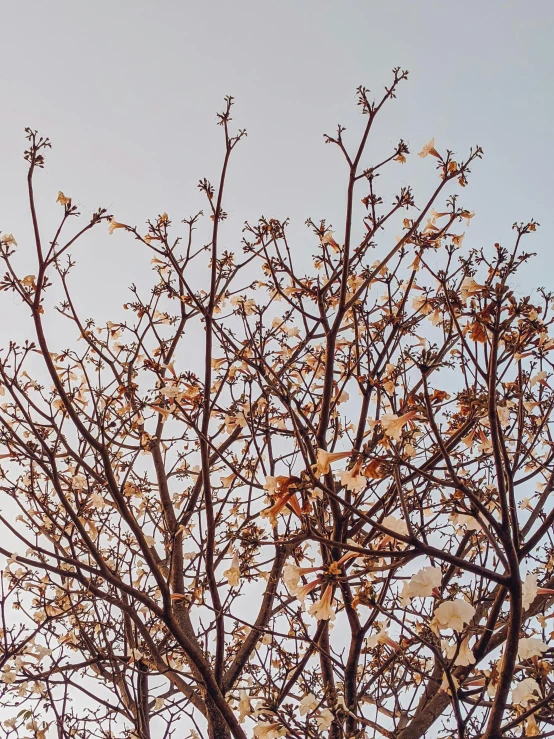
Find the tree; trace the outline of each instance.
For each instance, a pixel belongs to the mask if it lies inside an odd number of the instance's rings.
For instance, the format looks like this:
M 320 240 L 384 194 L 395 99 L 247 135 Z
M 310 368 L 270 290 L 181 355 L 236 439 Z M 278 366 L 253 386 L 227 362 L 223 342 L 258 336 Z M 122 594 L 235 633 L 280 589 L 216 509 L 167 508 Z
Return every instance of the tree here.
M 377 178 L 383 169 L 401 166 L 409 152 L 403 140 L 377 164 L 367 164 L 366 146 L 374 121 L 408 73 L 395 68 L 391 85 L 375 103 L 363 87 L 356 92 L 365 127 L 357 147 L 347 144 L 342 126 L 325 140 L 339 149 L 346 163 L 346 218 L 339 237 L 323 221 L 308 221 L 314 249 L 313 264 L 305 270 L 288 238 L 289 223 L 266 217 L 245 225 L 242 248 L 225 252 L 220 245 L 227 169 L 244 131 L 231 132 L 231 97 L 217 120 L 224 133 L 223 161 L 218 186 L 202 180 L 211 232 L 208 245 L 196 244 L 201 212 L 175 228 L 165 212 L 140 230 L 99 209 L 83 226 L 71 198 L 60 192 L 61 221 L 51 242 L 43 234 L 35 201 L 35 178 L 51 143 L 27 128 L 28 193 L 36 256 L 36 273 L 21 277 L 17 265 L 21 249 L 12 234 L 0 234 L 5 273 L 0 287 L 24 303 L 33 335 L 2 350 L 0 428 L 2 510 L 2 729 L 11 736 L 158 739 L 184 730 L 213 739 L 295 737 L 505 737 L 545 733 L 554 721 L 548 622 L 553 596 L 554 453 L 551 376 L 552 295 L 541 288 L 532 296 L 517 295 L 516 271 L 530 259 L 521 242 L 538 224 L 515 224 L 512 248 L 468 249 L 464 235 L 473 215 L 457 199 L 481 148 L 460 160 L 428 143 L 419 154 L 437 168 L 438 185 L 417 208 L 411 189 L 403 185 L 395 196 L 378 195 Z M 135 285 L 120 317 L 104 326 L 82 317 L 71 287 L 75 246 L 92 229 L 136 240 L 136 248 L 152 252 L 153 287 L 146 296 Z M 44 323 L 56 311 L 67 323 L 63 348 Z

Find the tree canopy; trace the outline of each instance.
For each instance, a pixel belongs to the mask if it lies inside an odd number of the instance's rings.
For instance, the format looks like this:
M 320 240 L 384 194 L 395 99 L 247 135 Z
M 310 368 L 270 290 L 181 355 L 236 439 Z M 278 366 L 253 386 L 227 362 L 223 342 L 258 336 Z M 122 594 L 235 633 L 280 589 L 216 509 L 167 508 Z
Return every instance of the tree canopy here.
M 551 335 L 553 295 L 545 289 L 521 295 L 517 272 L 531 257 L 523 245 L 538 223 L 515 223 L 513 244 L 482 247 L 471 242 L 471 211 L 459 200 L 481 147 L 459 157 L 431 141 L 419 152 L 422 167 L 436 167 L 435 189 L 417 197 L 405 183 L 394 193 L 381 191 L 379 175 L 400 172 L 410 152 L 404 140 L 372 164 L 366 148 L 375 120 L 408 74 L 395 68 L 390 86 L 375 100 L 361 87 L 356 98 L 366 123 L 359 141 L 352 143 L 341 126 L 325 139 L 345 161 L 345 224 L 332 230 L 326 220 L 307 220 L 312 260 L 290 237 L 290 223 L 267 217 L 245 223 L 242 244 L 224 249 L 226 175 L 245 132 L 232 127 L 230 97 L 218 119 L 224 137 L 219 181 L 200 181 L 206 211 L 175 224 L 165 212 L 138 228 L 102 208 L 86 220 L 68 194 L 58 193 L 59 224 L 54 234 L 45 233 L 34 193 L 51 142 L 27 128 L 28 193 L 33 245 L 0 231 L 4 317 L 10 334 L 9 305 L 15 299 L 26 308 L 28 340 L 7 342 L 0 355 L 1 625 L 0 649 L 2 730 L 7 737 L 154 739 L 177 736 L 244 739 L 389 737 L 397 739 L 550 736 L 554 722 L 550 609 L 554 602 L 554 458 Z M 72 285 L 80 241 L 93 230 L 152 254 L 149 288 L 132 285 L 120 315 L 105 324 L 83 316 Z M 22 251 L 37 264 L 33 274 L 23 275 L 18 265 Z M 63 335 L 48 328 L 53 314 L 66 321 Z M 204 221 L 211 231 L 207 243 L 197 237 Z M 102 285 L 92 280 L 89 289 L 101 296 Z

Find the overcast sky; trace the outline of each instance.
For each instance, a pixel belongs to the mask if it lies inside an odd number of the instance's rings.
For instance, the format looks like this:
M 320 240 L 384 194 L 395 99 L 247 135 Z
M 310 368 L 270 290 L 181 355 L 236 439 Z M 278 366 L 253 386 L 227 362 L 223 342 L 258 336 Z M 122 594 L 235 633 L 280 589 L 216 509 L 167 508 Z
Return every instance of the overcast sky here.
M 48 227 L 60 212 L 54 201 L 59 188 L 74 198 L 85 214 L 105 204 L 118 220 L 137 225 L 165 210 L 176 223 L 204 205 L 195 187 L 200 177 L 216 178 L 222 151 L 221 130 L 214 125 L 224 94 L 236 96 L 235 123 L 249 130 L 232 163 L 225 209 L 231 217 L 224 234 L 226 248 L 238 243 L 242 221 L 260 216 L 291 217 L 297 236 L 293 249 L 310 248 L 302 225 L 307 217 L 326 218 L 341 230 L 346 170 L 337 150 L 323 144 L 323 134 L 342 122 L 354 139 L 362 121 L 355 107 L 354 89 L 361 83 L 380 94 L 395 64 L 410 70 L 410 78 L 378 123 L 370 150 L 378 155 L 404 137 L 415 154 L 433 135 L 440 149 L 450 148 L 461 155 L 476 142 L 485 148 L 485 159 L 477 163 L 462 202 L 477 213 L 467 237 L 475 247 L 510 241 L 512 222 L 535 217 L 543 227 L 530 245 L 540 255 L 521 286 L 548 284 L 553 263 L 550 235 L 552 228 L 553 3 L 549 0 L 466 0 L 462 3 L 445 0 L 301 0 L 213 2 L 123 0 L 71 2 L 27 0 L 2 6 L 0 153 L 0 228 L 17 235 L 22 274 L 32 270 L 25 193 L 24 126 L 35 127 L 54 141 L 46 172 L 37 178 L 42 216 Z M 125 298 L 118 290 L 136 279 L 147 258 L 122 231 L 110 237 L 102 230 L 76 254 L 80 267 L 74 278 L 86 312 L 109 312 Z M 407 166 L 398 165 L 398 183 L 411 182 L 422 200 L 434 180 L 433 162 L 413 156 Z M 19 330 L 10 321 L 9 334 Z

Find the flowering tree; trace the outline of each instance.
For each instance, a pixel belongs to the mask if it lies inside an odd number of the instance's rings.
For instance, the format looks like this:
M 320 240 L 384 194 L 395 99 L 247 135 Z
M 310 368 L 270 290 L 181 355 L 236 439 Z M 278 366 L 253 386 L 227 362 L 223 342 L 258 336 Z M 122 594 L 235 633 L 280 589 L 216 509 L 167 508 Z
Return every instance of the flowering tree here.
M 44 237 L 35 201 L 35 178 L 50 142 L 27 129 L 28 192 L 36 258 L 35 274 L 22 277 L 17 264 L 23 246 L 8 232 L 0 235 L 5 272 L 0 287 L 23 303 L 29 319 L 30 340 L 5 346 L 0 357 L 0 435 L 2 510 L 1 692 L 3 731 L 10 736 L 158 739 L 179 731 L 214 739 L 254 737 L 474 737 L 547 736 L 554 719 L 548 621 L 553 597 L 554 460 L 550 293 L 520 296 L 513 289 L 517 269 L 530 258 L 521 244 L 536 223 L 514 224 L 514 245 L 479 251 L 462 243 L 473 214 L 457 201 L 480 147 L 460 159 L 430 142 L 419 155 L 437 169 L 437 187 L 417 205 L 409 186 L 392 195 L 378 194 L 377 178 L 383 169 L 401 167 L 409 152 L 404 141 L 371 165 L 365 151 L 373 122 L 408 74 L 396 68 L 391 85 L 375 103 L 361 87 L 357 99 L 366 124 L 357 146 L 347 144 L 342 127 L 326 138 L 345 158 L 346 218 L 339 236 L 323 222 L 308 221 L 315 255 L 306 266 L 288 238 L 288 223 L 266 218 L 245 226 L 243 244 L 234 252 L 222 250 L 226 173 L 244 131 L 231 131 L 231 97 L 218 119 L 225 137 L 219 183 L 201 182 L 212 231 L 207 245 L 195 243 L 202 214 L 186 219 L 178 237 L 165 212 L 139 230 L 100 209 L 81 227 L 73 199 L 59 192 L 60 224 L 52 238 Z M 136 248 L 152 252 L 153 281 L 146 296 L 135 285 L 121 315 L 103 326 L 83 317 L 71 288 L 74 246 L 93 229 L 136 241 Z M 46 327 L 55 313 L 67 323 L 63 341 Z

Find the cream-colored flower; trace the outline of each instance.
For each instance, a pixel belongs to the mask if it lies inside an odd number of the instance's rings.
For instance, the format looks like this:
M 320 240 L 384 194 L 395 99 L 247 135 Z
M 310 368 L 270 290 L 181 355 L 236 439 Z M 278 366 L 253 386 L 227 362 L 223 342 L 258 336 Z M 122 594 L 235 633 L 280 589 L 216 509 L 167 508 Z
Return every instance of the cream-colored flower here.
M 115 230 L 121 228 L 125 229 L 128 227 L 124 224 L 120 223 L 116 221 L 112 218 L 109 222 L 109 225 L 108 232 L 111 236 L 113 234 Z
M 440 687 L 439 688 L 439 692 L 443 692 L 451 695 L 450 683 L 446 672 L 443 672 L 443 675 Z M 458 690 L 459 686 L 459 682 L 455 676 L 451 673 L 450 678 L 455 689 Z
M 232 587 L 237 587 L 239 583 L 240 577 L 240 568 L 239 555 L 238 550 L 234 550 L 231 567 L 222 573 L 227 578 L 228 584 Z
M 94 492 L 90 497 L 90 506 L 95 509 L 102 510 L 108 506 L 102 495 L 98 492 Z
M 327 231 L 320 239 L 320 243 L 330 245 L 333 250 L 336 254 L 340 250 L 340 246 L 336 241 L 333 236 L 334 232 L 332 231 Z
M 421 569 L 412 576 L 410 580 L 404 583 L 401 599 L 402 606 L 407 606 L 413 597 L 428 597 L 433 595 L 435 590 L 440 586 L 442 578 L 442 572 L 440 568 L 428 566 Z
M 65 207 L 67 204 L 71 205 L 71 198 L 64 195 L 63 191 L 59 191 L 58 194 L 56 201 Z
M 74 490 L 87 490 L 88 484 L 86 478 L 82 475 L 78 474 L 78 475 L 73 476 L 71 481 L 71 485 Z
M 13 670 L 9 668 L 3 670 L 0 674 L 0 681 L 8 685 L 12 684 L 16 681 L 17 677 L 17 673 Z
M 291 594 L 295 595 L 295 597 L 303 603 L 310 592 L 320 585 L 320 581 L 318 577 L 316 579 L 310 582 L 303 586 L 297 586 L 293 593 L 291 590 Z
M 426 295 L 421 295 L 421 296 L 413 298 L 412 303 L 412 308 L 416 311 L 421 313 L 426 316 L 432 312 L 433 308 Z
M 373 648 L 377 646 L 377 644 L 385 644 L 391 647 L 394 651 L 398 651 L 400 649 L 400 645 L 389 636 L 384 626 L 381 626 L 378 632 L 370 636 L 366 640 L 368 648 Z
M 474 664 L 476 660 L 472 650 L 469 646 L 469 637 L 466 637 L 462 642 L 457 656 L 454 662 L 454 666 L 468 666 Z
M 28 275 L 23 278 L 22 278 L 20 282 L 24 287 L 28 287 L 34 289 L 36 288 L 36 279 L 35 275 Z
M 0 237 L 0 243 L 1 243 L 6 246 L 17 246 L 17 244 L 16 240 L 12 234 L 8 233 L 3 233 Z
M 286 735 L 286 730 L 279 722 L 273 722 L 259 721 L 254 728 L 254 736 L 258 739 L 277 739 L 282 736 Z
M 294 595 L 298 589 L 301 576 L 321 569 L 321 567 L 315 567 L 303 568 L 293 564 L 287 563 L 283 569 L 283 580 L 290 593 Z
M 308 612 L 318 620 L 329 620 L 334 621 L 336 617 L 335 611 L 332 607 L 333 589 L 331 585 L 327 585 L 322 597 L 311 606 Z
M 452 235 L 452 241 L 455 246 L 459 248 L 462 244 L 463 240 L 465 236 L 465 232 L 461 233 L 463 234 L 457 235 Z
M 470 222 L 470 220 L 474 217 L 475 213 L 475 212 L 464 211 L 460 214 L 460 218 L 464 219 L 466 222 L 466 224 L 469 228 Z
M 469 276 L 464 278 L 460 287 L 462 300 L 466 302 L 468 298 L 480 294 L 488 286 L 477 283 L 474 278 Z
M 523 705 L 525 706 L 532 701 L 536 701 L 538 696 L 540 693 L 540 688 L 537 682 L 532 678 L 525 678 L 516 685 L 512 692 L 512 703 Z
M 537 596 L 538 592 L 537 580 L 538 578 L 536 574 L 529 573 L 524 581 L 522 586 L 523 608 L 528 609 L 532 604 Z
M 457 512 L 454 512 L 450 514 L 449 518 L 452 523 L 459 526 L 463 526 L 468 531 L 478 531 L 483 530 L 481 526 L 474 516 Z
M 440 154 L 436 151 L 434 143 L 434 137 L 423 147 L 421 151 L 418 155 L 423 158 L 427 157 L 428 155 L 432 155 L 440 159 Z
M 367 479 L 361 473 L 359 468 L 354 467 L 350 470 L 344 470 L 339 472 L 339 476 L 341 484 L 344 485 L 347 490 L 357 493 L 361 491 L 367 484 Z
M 547 644 L 537 637 L 524 637 L 519 640 L 518 653 L 518 658 L 522 660 L 529 659 L 535 656 L 539 656 L 549 648 Z
M 267 491 L 269 495 L 274 496 L 276 493 L 279 483 L 277 477 L 271 476 L 266 476 L 265 480 L 265 484 L 263 485 L 263 489 Z
M 417 414 L 417 411 L 410 411 L 400 416 L 393 414 L 384 414 L 380 420 L 381 426 L 385 435 L 398 442 L 401 440 L 402 432 L 405 425 L 414 420 Z
M 334 714 L 327 708 L 319 712 L 316 717 L 316 721 L 320 730 L 324 731 L 328 730 L 331 726 L 333 722 L 334 718 Z
M 445 601 L 436 608 L 430 626 L 435 633 L 443 629 L 453 629 L 457 631 L 461 631 L 464 625 L 470 622 L 475 614 L 475 608 L 465 600 L 460 598 L 450 601 Z
M 402 520 L 397 518 L 392 514 L 383 518 L 381 525 L 385 528 L 396 533 L 404 536 L 408 536 L 408 531 L 406 523 Z
M 444 692 L 451 695 L 450 683 L 446 672 L 443 672 L 443 676 L 440 688 L 439 687 L 439 692 Z M 451 674 L 450 677 L 452 681 L 453 685 L 456 690 L 459 688 L 459 682 L 455 676 Z
M 317 449 L 317 458 L 316 465 L 312 467 L 313 472 L 316 477 L 320 477 L 329 473 L 331 464 L 337 461 L 345 459 L 351 456 L 352 451 L 335 452 L 331 452 L 321 449 Z
M 540 371 L 530 378 L 529 384 L 532 387 L 538 383 L 545 384 L 546 386 L 545 380 L 547 376 L 547 372 L 545 371 Z
M 299 706 L 299 712 L 302 717 L 310 713 L 318 707 L 319 702 L 313 693 L 309 693 L 301 699 Z
M 239 693 L 238 709 L 239 711 L 239 722 L 243 723 L 246 717 L 252 713 L 251 699 L 247 692 L 242 688 Z

